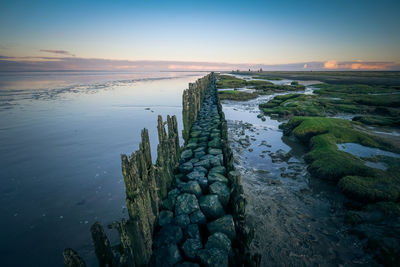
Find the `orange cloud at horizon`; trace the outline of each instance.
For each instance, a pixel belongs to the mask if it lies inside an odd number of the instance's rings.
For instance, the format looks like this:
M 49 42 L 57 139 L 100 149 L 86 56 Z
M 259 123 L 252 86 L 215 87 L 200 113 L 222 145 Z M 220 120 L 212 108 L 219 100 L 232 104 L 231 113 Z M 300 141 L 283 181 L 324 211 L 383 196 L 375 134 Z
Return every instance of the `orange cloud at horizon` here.
M 338 67 L 338 65 L 337 61 L 331 60 L 327 61 L 324 64 L 324 68 L 329 69 L 337 69 Z
M 341 63 L 334 60 L 331 60 L 324 62 L 324 69 L 338 69 L 359 70 L 386 70 L 395 65 L 397 65 L 395 63 L 391 62 L 362 62 L 358 60 L 358 61 L 354 63 L 348 62 L 343 62 Z

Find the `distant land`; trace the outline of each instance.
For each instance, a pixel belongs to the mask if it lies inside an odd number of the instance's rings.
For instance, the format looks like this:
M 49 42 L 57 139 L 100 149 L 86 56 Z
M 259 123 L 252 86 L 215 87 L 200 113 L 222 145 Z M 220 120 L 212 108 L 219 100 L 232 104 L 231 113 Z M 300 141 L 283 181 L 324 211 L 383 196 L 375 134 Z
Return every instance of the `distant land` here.
M 120 60 L 96 58 L 87 58 L 71 56 L 63 57 L 65 56 L 21 57 L 17 57 L 0 55 L 0 71 L 63 71 L 67 70 L 72 71 L 230 71 L 234 70 L 249 71 L 247 70 L 255 71 L 259 70 L 268 71 L 345 71 L 349 70 L 358 71 L 400 71 L 400 63 L 396 62 L 378 61 L 337 61 L 333 60 L 305 62 L 282 64 L 267 64 L 237 63 L 186 61 L 169 61 L 147 60 Z

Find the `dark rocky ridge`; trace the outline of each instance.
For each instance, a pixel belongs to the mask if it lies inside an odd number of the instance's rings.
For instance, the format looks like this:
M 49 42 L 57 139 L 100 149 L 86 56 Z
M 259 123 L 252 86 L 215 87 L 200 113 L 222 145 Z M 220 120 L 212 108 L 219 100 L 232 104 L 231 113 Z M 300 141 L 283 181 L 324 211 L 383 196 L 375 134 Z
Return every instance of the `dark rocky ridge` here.
M 112 227 L 119 231 L 121 243 L 113 248 L 99 223 L 95 223 L 91 228 L 96 254 L 100 266 L 241 266 L 256 266 L 259 262 L 259 256 L 251 256 L 248 248 L 252 237 L 245 225 L 245 201 L 239 173 L 233 170 L 232 153 L 227 141 L 227 125 L 217 93 L 214 74 L 212 73 L 190 84 L 183 94 L 183 117 L 185 146 L 180 149 L 176 117 L 168 117 L 165 123 L 159 115 L 158 124 L 159 142 L 156 165 L 152 163 L 148 133 L 145 128 L 142 132 L 142 140 L 137 151 L 129 157 L 122 155 L 122 168 L 126 189 L 126 197 L 129 219 L 113 223 Z M 73 249 L 66 249 L 63 254 L 65 266 L 85 266 L 83 261 Z M 166 124 L 168 132 L 164 129 Z

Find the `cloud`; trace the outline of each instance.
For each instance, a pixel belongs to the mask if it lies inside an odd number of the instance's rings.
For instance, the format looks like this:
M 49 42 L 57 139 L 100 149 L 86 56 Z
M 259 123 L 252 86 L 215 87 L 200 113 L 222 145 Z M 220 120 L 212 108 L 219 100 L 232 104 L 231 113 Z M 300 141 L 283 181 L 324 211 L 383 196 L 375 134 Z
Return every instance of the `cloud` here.
M 364 62 L 360 60 L 358 60 L 351 62 L 338 62 L 334 60 L 330 60 L 325 62 L 324 63 L 324 69 L 329 69 L 329 70 L 333 69 L 338 70 L 398 70 L 399 68 L 399 64 L 395 62 Z
M 391 65 L 390 63 L 385 63 L 379 62 L 381 63 L 375 63 L 371 62 L 369 63 L 355 63 L 351 64 L 351 69 L 354 70 L 384 70 L 388 69 Z
M 327 69 L 336 69 L 338 68 L 338 64 L 337 61 L 333 60 L 328 60 L 330 61 L 326 61 L 324 64 L 324 68 Z
M 53 50 L 41 49 L 40 52 L 44 52 L 49 53 L 62 55 L 71 56 L 75 57 L 73 56 L 76 56 L 68 51 L 64 50 Z

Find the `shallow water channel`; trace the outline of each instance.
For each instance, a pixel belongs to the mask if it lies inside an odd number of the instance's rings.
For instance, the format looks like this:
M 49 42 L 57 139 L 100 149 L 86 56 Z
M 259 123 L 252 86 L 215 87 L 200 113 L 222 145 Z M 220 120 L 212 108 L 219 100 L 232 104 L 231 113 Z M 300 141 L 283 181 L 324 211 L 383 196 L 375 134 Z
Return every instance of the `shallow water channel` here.
M 230 144 L 234 154 L 235 167 L 241 172 L 243 185 L 248 202 L 247 207 L 247 216 L 248 224 L 254 231 L 255 235 L 252 245 L 252 250 L 262 255 L 261 266 L 346 266 L 375 265 L 374 261 L 363 251 L 361 242 L 355 237 L 347 233 L 348 228 L 343 222 L 343 204 L 344 198 L 335 185 L 310 177 L 303 159 L 305 148 L 295 140 L 284 136 L 279 128 L 280 122 L 267 116 L 264 121 L 257 117 L 260 112 L 257 104 L 266 102 L 277 94 L 266 96 L 261 96 L 256 99 L 244 102 L 226 101 L 222 103 L 228 126 Z M 312 93 L 312 87 L 307 86 L 306 93 Z

